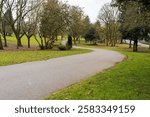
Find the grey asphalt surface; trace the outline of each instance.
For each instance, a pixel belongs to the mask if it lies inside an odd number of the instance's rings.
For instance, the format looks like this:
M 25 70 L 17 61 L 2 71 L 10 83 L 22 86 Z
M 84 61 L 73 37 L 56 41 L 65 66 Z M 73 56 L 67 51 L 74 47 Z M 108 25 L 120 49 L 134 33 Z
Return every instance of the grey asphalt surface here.
M 3 100 L 36 100 L 41 99 L 46 96 L 47 96 L 53 92 L 63 88 L 65 87 L 76 83 L 103 70 L 111 67 L 115 65 L 115 63 L 121 62 L 124 58 L 125 56 L 117 52 L 113 51 L 104 50 L 96 49 L 91 49 L 95 51 L 89 53 L 58 58 L 42 61 L 32 62 L 20 64 L 1 67 L 0 68 L 0 99 Z

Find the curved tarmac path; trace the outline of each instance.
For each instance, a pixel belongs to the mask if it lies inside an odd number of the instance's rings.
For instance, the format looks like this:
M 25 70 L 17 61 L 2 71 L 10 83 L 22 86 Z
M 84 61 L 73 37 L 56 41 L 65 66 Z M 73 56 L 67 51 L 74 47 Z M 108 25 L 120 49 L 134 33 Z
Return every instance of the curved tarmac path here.
M 53 92 L 80 81 L 81 80 L 93 75 L 103 70 L 111 67 L 115 65 L 115 63 L 121 62 L 124 58 L 125 56 L 117 52 L 113 51 L 97 49 L 91 49 L 95 51 L 90 53 L 57 58 L 44 61 L 31 62 L 27 63 L 20 64 L 1 67 L 0 68 L 0 99 L 3 100 L 25 100 L 40 99 L 48 95 Z

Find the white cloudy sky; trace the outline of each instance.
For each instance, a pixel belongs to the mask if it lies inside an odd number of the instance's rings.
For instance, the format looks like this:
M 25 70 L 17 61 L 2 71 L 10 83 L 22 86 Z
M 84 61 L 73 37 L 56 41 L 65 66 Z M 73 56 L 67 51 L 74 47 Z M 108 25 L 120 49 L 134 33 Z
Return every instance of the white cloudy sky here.
M 95 22 L 97 18 L 98 14 L 99 11 L 102 6 L 106 3 L 110 3 L 112 1 L 110 0 L 61 0 L 64 1 L 68 1 L 69 4 L 73 5 L 77 5 L 83 8 L 83 9 L 86 15 L 87 14 L 90 18 L 91 22 Z

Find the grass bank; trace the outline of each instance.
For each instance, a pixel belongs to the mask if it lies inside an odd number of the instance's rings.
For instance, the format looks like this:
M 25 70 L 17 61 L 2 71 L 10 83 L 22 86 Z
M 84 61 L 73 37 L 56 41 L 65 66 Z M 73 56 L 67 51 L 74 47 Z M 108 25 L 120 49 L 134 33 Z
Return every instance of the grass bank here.
M 150 53 L 148 52 L 140 52 L 136 53 L 132 52 L 125 47 L 113 48 L 108 48 L 104 47 L 102 48 L 118 51 L 126 55 L 127 55 L 128 59 L 118 64 L 114 67 L 87 79 L 87 80 L 82 81 L 79 83 L 72 86 L 66 88 L 54 93 L 45 99 L 54 100 L 58 99 L 62 100 L 66 99 L 77 100 L 82 100 L 80 99 L 89 100 L 143 100 L 150 99 Z M 100 48 L 98 45 L 96 48 Z
M 47 59 L 60 57 L 73 55 L 77 54 L 81 54 L 91 52 L 91 50 L 83 49 L 71 49 L 73 50 L 63 51 L 50 50 L 40 51 L 41 50 L 37 51 L 0 51 L 0 58 L 1 56 L 0 62 L 0 66 L 4 66 L 9 65 L 22 63 L 27 62 L 42 60 L 46 60 Z

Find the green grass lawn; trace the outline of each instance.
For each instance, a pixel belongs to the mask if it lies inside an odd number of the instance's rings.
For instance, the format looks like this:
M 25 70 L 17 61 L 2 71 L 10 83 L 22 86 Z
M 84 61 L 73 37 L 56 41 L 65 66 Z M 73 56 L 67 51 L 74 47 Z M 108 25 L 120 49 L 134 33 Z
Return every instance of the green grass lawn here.
M 50 50 L 40 51 L 41 50 L 35 51 L 1 51 L 0 54 L 1 59 L 0 60 L 0 66 L 10 65 L 12 64 L 16 64 L 26 62 L 36 61 L 41 60 L 45 60 L 47 59 L 59 57 L 72 55 L 85 53 L 90 52 L 91 52 L 91 50 L 83 49 L 71 49 L 73 50 L 63 51 Z
M 16 38 L 14 37 L 16 36 L 7 36 L 7 42 L 10 43 L 15 43 L 16 45 L 17 41 Z M 31 37 L 30 42 L 32 47 L 33 46 L 38 46 L 38 44 L 34 37 Z M 25 36 L 23 36 L 21 40 L 23 45 L 27 45 L 28 44 L 27 37 Z M 57 42 L 56 40 L 54 44 L 59 45 L 61 41 L 60 37 L 61 38 L 59 35 Z M 40 42 L 40 39 L 37 35 L 37 38 Z M 67 39 L 67 37 L 64 37 L 64 39 Z
M 140 52 L 136 53 L 132 52 L 127 49 L 123 48 L 104 48 L 118 51 L 128 56 L 128 59 L 127 59 L 121 63 L 117 64 L 116 66 L 112 68 L 87 79 L 82 81 L 79 83 L 63 89 L 59 91 L 54 93 L 45 99 L 52 99 L 57 100 L 55 99 L 65 100 L 63 99 L 80 100 L 82 99 L 87 100 L 143 100 L 150 99 L 150 53 L 148 52 Z M 97 48 L 99 48 L 98 45 Z
M 10 43 L 15 43 L 16 45 L 17 41 L 16 38 L 14 37 L 16 36 L 7 36 L 7 42 Z M 38 44 L 34 37 L 31 37 L 30 41 L 31 40 L 30 42 L 32 47 L 33 46 L 38 46 Z M 28 44 L 27 37 L 25 36 L 23 36 L 21 40 L 23 45 L 27 45 Z M 54 44 L 59 45 L 61 41 L 62 41 L 60 36 L 58 36 L 58 40 L 57 41 L 56 40 Z M 85 44 L 85 40 L 82 38 L 80 41 L 81 44 Z M 66 36 L 64 36 L 64 40 L 65 40 L 69 37 Z M 37 35 L 37 38 L 40 42 L 40 39 Z M 77 43 L 79 43 L 78 41 Z
M 16 36 L 7 36 L 7 42 L 10 43 L 15 43 L 16 45 L 17 41 L 16 38 L 14 37 Z M 30 41 L 31 40 L 30 42 L 32 47 L 33 46 L 38 46 L 38 44 L 34 38 L 35 37 L 31 37 Z M 23 36 L 21 40 L 23 45 L 27 45 L 28 44 L 27 37 L 25 36 Z M 38 36 L 37 38 L 40 40 Z

